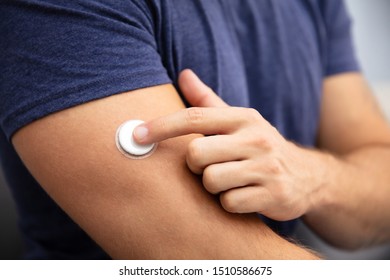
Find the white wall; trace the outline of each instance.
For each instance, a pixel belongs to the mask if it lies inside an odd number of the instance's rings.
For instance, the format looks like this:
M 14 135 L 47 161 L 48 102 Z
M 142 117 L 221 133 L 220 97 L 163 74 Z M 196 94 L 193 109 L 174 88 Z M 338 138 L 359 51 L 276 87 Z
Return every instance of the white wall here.
M 390 19 L 389 15 L 390 11 L 390 0 L 346 0 L 347 5 L 351 16 L 353 20 L 353 31 L 357 52 L 359 58 L 364 72 L 367 78 L 372 82 L 376 83 L 389 82 L 390 80 L 390 63 L 389 59 L 390 43 L 390 33 L 389 29 L 390 25 Z
M 390 11 L 390 0 L 346 0 L 351 16 L 354 21 L 354 26 L 353 30 L 357 54 L 361 64 L 363 72 L 370 83 L 376 96 L 389 120 L 390 120 L 390 29 L 390 19 L 389 15 Z

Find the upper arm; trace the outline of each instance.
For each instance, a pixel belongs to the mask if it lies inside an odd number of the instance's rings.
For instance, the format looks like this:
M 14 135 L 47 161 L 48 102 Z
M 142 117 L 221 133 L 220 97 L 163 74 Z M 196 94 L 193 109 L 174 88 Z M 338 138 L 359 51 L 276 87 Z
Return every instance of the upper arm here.
M 389 126 L 364 79 L 360 73 L 346 73 L 328 77 L 324 81 L 319 130 L 318 143 L 319 147 L 338 153 L 343 154 L 365 145 L 376 144 L 390 144 L 390 131 Z
M 151 157 L 141 160 L 133 160 L 121 155 L 115 144 L 115 133 L 120 124 L 129 119 L 141 119 L 146 120 L 178 109 L 183 106 L 171 85 L 165 85 L 116 95 L 59 112 L 32 123 L 18 131 L 14 136 L 12 141 L 19 155 L 32 174 L 53 199 L 101 246 L 114 257 L 147 258 L 160 253 L 158 247 L 167 242 L 173 242 L 171 246 L 182 246 L 178 233 L 189 229 L 182 228 L 181 218 L 196 220 L 197 212 L 193 213 L 193 217 L 181 214 L 186 212 L 183 203 L 210 198 L 194 187 L 196 181 L 186 170 L 182 160 L 186 147 L 185 143 L 191 136 L 160 144 L 157 150 Z M 199 213 L 208 208 L 206 203 L 198 209 Z M 170 220 L 176 212 L 175 219 Z M 157 252 L 150 252 L 154 248 Z
M 128 119 L 141 119 L 146 120 L 181 109 L 183 105 L 172 85 L 163 85 L 121 94 L 88 103 L 53 114 L 34 122 L 19 130 L 14 136 L 12 141 L 21 158 L 32 174 L 53 199 L 104 249 L 114 258 L 275 258 L 303 256 L 292 253 L 301 251 L 276 235 L 253 215 L 236 215 L 225 212 L 214 197 L 206 192 L 197 178 L 189 172 L 184 161 L 187 144 L 196 135 L 190 135 L 167 140 L 160 143 L 157 149 L 150 157 L 140 160 L 129 159 L 120 153 L 115 144 L 115 133 L 119 125 Z

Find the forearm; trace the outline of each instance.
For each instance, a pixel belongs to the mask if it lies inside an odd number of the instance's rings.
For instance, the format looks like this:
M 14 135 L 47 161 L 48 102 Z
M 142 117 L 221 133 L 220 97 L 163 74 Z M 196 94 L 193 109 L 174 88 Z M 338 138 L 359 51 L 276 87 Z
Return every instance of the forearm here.
M 339 157 L 323 153 L 317 154 L 322 167 L 322 185 L 319 191 L 315 194 L 316 198 L 311 210 L 304 217 L 306 223 L 324 239 L 337 246 L 351 249 L 384 242 L 390 239 L 390 205 L 388 201 L 390 197 L 390 146 L 373 144 L 355 150 Z

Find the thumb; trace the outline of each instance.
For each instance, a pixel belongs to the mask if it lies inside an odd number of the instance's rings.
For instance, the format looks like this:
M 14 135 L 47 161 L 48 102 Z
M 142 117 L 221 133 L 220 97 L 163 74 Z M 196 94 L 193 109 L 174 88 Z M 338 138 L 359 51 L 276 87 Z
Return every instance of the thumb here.
M 186 69 L 180 73 L 178 82 L 181 90 L 183 94 L 186 99 L 192 106 L 197 107 L 225 107 L 230 106 L 225 103 L 222 99 L 215 94 L 212 89 L 202 82 L 196 74 L 190 69 Z

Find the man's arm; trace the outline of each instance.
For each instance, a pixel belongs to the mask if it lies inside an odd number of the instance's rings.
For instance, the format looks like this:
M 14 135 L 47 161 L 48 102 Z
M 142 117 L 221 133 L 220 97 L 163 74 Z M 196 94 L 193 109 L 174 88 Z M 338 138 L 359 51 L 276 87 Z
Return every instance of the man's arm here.
M 361 74 L 353 73 L 330 77 L 325 81 L 322 105 L 321 119 L 318 142 L 319 147 L 328 151 L 334 155 L 325 156 L 323 166 L 326 171 L 324 187 L 318 193 L 321 203 L 316 203 L 317 207 L 305 216 L 306 222 L 325 239 L 337 246 L 348 248 L 355 248 L 390 240 L 390 130 Z
M 268 259 L 303 258 L 316 258 L 312 254 L 286 241 L 274 233 L 257 218 L 253 215 L 239 215 L 228 213 L 223 210 L 215 198 L 204 190 L 199 179 L 188 170 L 185 161 L 187 143 L 197 135 L 184 136 L 161 142 L 152 156 L 141 160 L 133 160 L 121 155 L 115 144 L 115 133 L 120 124 L 129 119 L 140 119 L 147 120 L 185 108 L 174 88 L 169 84 L 116 95 L 56 113 L 34 122 L 18 131 L 11 140 L 24 163 L 42 186 L 57 203 L 113 258 L 161 259 L 204 259 L 245 259 L 264 258 Z
M 187 164 L 194 173 L 202 175 L 205 188 L 212 193 L 220 193 L 221 203 L 227 211 L 235 213 L 260 212 L 268 217 L 280 220 L 292 219 L 303 215 L 308 224 L 325 239 L 340 247 L 353 248 L 390 240 L 389 206 L 388 201 L 390 197 L 390 130 L 360 74 L 340 74 L 325 81 L 319 136 L 319 146 L 327 151 L 303 148 L 285 140 L 275 129 L 258 114 L 249 109 L 229 107 L 190 71 L 182 71 L 179 81 L 182 91 L 192 105 L 218 108 L 194 108 L 198 118 L 195 123 L 188 120 L 189 109 L 156 119 L 140 126 L 146 133 L 140 137 L 136 128 L 134 135 L 139 143 L 150 143 L 177 136 L 196 132 L 213 136 L 192 141 L 187 156 Z

